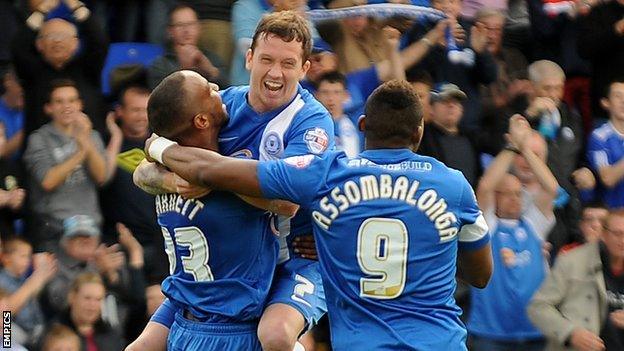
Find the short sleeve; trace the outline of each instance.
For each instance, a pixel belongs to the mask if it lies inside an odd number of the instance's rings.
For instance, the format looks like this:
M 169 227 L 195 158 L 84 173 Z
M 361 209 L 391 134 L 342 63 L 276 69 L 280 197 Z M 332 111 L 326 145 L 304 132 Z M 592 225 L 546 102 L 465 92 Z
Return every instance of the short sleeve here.
M 597 171 L 601 168 L 606 166 L 610 166 L 611 164 L 607 150 L 608 150 L 606 143 L 598 137 L 594 131 L 590 137 L 588 142 L 587 149 L 587 157 L 592 168 Z
M 160 324 L 170 329 L 172 324 L 173 324 L 176 311 L 176 308 L 171 301 L 167 297 L 163 302 L 158 308 L 155 312 L 150 319 L 150 321 Z
M 328 112 L 320 109 L 307 116 L 302 116 L 301 121 L 293 126 L 289 131 L 287 137 L 287 143 L 284 154 L 284 157 L 296 156 L 309 154 L 320 155 L 328 151 L 334 150 L 335 146 L 334 124 Z
M 458 244 L 460 249 L 474 250 L 479 249 L 486 245 L 491 240 L 488 231 L 488 226 L 482 212 L 478 206 L 474 192 L 465 178 L 461 178 L 463 187 L 459 203 L 459 214 L 458 219 L 461 226 L 458 235 Z
M 279 160 L 258 162 L 257 171 L 258 178 L 262 192 L 265 198 L 275 198 L 287 200 L 305 206 L 309 205 L 315 197 L 318 191 L 319 185 L 324 176 L 325 169 L 323 160 L 314 155 L 309 154 L 301 156 L 294 156 Z

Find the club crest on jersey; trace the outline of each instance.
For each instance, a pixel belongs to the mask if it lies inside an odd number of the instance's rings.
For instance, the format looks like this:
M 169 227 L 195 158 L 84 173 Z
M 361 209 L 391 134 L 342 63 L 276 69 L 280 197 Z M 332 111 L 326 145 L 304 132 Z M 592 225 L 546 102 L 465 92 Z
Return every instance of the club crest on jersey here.
M 278 155 L 282 150 L 282 142 L 277 132 L 271 132 L 267 134 L 263 147 L 269 155 L 274 156 Z
M 289 157 L 284 159 L 284 162 L 299 169 L 304 168 L 306 168 L 311 162 L 315 156 L 310 154 L 306 155 Z
M 327 133 L 324 129 L 316 127 L 307 131 L 304 136 L 304 140 L 306 143 L 308 148 L 311 152 L 315 154 L 319 154 L 325 151 L 329 144 L 329 138 Z

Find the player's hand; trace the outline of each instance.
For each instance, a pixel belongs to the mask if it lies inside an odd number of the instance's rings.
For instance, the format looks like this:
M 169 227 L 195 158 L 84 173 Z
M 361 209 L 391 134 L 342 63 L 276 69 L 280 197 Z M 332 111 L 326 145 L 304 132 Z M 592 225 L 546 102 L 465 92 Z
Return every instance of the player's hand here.
M 209 194 L 213 189 L 192 184 L 182 178 L 176 174 L 174 174 L 174 181 L 176 192 L 186 199 L 193 199 L 200 198 Z
M 151 157 L 149 153 L 149 149 L 151 145 L 151 143 L 159 137 L 157 134 L 153 133 L 152 134 L 145 142 L 144 152 L 146 156 L 145 156 L 147 161 L 154 163 L 157 163 L 157 161 Z
M 580 190 L 589 190 L 594 189 L 596 185 L 596 181 L 595 177 L 591 171 L 587 167 L 583 167 L 576 170 L 572 173 L 572 178 L 576 187 Z
M 294 238 L 292 242 L 293 250 L 295 254 L 302 258 L 314 260 L 318 260 L 317 252 L 315 242 L 313 235 L 301 235 Z
M 616 327 L 620 329 L 624 329 L 624 309 L 619 309 L 615 311 L 610 313 L 609 317 L 611 321 Z
M 600 351 L 605 350 L 605 346 L 603 341 L 600 337 L 588 330 L 583 328 L 576 328 L 572 333 L 570 337 L 570 343 L 572 347 L 579 351 Z

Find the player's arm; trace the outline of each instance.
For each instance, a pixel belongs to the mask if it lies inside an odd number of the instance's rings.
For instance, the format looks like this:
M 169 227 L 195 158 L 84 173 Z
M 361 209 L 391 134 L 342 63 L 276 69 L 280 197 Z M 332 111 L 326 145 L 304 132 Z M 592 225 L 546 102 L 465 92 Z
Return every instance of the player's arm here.
M 489 229 L 485 219 L 476 199 L 473 191 L 468 182 L 462 177 L 462 183 L 463 187 L 460 199 L 460 205 L 458 216 L 462 224 L 457 235 L 458 237 L 458 248 L 457 267 L 458 277 L 475 287 L 479 288 L 483 288 L 487 285 L 492 273 L 493 261 L 491 251 Z
M 299 205 L 284 200 L 272 199 L 274 200 L 269 199 L 253 197 L 237 194 L 241 199 L 249 204 L 258 208 L 263 209 L 276 214 L 289 217 L 294 217 L 299 209 Z
M 157 163 L 148 161 L 147 159 L 144 159 L 135 170 L 133 174 L 133 180 L 136 186 L 148 193 L 154 195 L 169 193 L 176 193 L 175 179 L 174 181 L 175 174 Z
M 136 340 L 126 347 L 123 351 L 165 351 L 167 348 L 167 340 L 169 332 L 169 329 L 157 322 L 149 321 L 145 328 Z
M 224 157 L 213 151 L 190 147 L 183 147 L 167 139 L 154 135 L 146 141 L 145 147 L 146 155 L 156 160 L 181 177 L 191 183 L 215 189 L 230 191 L 254 197 L 263 197 L 257 175 L 257 161 Z

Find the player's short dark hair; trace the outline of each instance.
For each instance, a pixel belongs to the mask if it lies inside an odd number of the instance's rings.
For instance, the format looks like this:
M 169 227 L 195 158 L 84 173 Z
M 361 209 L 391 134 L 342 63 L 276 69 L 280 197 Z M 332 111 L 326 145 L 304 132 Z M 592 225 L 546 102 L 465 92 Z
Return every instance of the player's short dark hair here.
M 63 78 L 61 79 L 54 79 L 50 82 L 48 91 L 47 100 L 48 103 L 51 102 L 51 97 L 55 90 L 66 87 L 71 87 L 75 88 L 78 92 L 80 97 L 80 92 L 77 86 L 76 82 L 70 79 Z
M 406 77 L 408 82 L 413 83 L 422 83 L 428 85 L 429 87 L 433 87 L 435 85 L 431 76 L 427 71 L 423 70 L 410 70 L 408 73 L 407 77 Z
M 605 97 L 609 97 L 611 93 L 612 86 L 615 84 L 624 84 L 624 76 L 618 76 L 614 78 L 613 78 L 606 87 L 605 90 Z
M 312 42 L 311 33 L 306 19 L 294 11 L 281 11 L 268 14 L 263 17 L 257 26 L 252 40 L 251 49 L 253 53 L 259 39 L 266 40 L 268 35 L 272 34 L 277 36 L 286 42 L 290 42 L 294 40 L 302 44 L 302 54 L 303 64 L 307 60 L 311 54 L 312 48 Z
M 188 9 L 192 10 L 197 14 L 196 10 L 189 4 L 184 2 L 178 2 L 175 6 L 171 7 L 167 13 L 168 25 L 171 26 L 172 24 L 172 16 L 177 12 L 184 9 Z
M 189 94 L 184 84 L 186 78 L 182 72 L 178 71 L 173 73 L 166 77 L 155 87 L 150 96 L 147 109 L 148 113 L 149 127 L 154 133 L 165 136 L 170 135 L 173 130 L 186 118 L 189 110 L 188 106 Z
M 342 84 L 345 89 L 347 87 L 346 82 L 346 76 L 341 73 L 337 71 L 331 71 L 321 75 L 317 82 L 315 84 L 315 88 L 318 89 L 321 84 L 321 83 L 325 82 L 332 83 L 338 83 Z
M 146 87 L 142 85 L 137 84 L 133 84 L 125 87 L 120 91 L 119 96 L 119 104 L 123 106 L 124 106 L 126 102 L 125 103 L 126 94 L 130 93 L 134 93 L 138 95 L 150 95 L 150 90 Z
M 417 128 L 421 125 L 423 116 L 422 107 L 419 99 L 414 90 L 408 82 L 400 80 L 392 80 L 383 84 L 374 90 L 366 102 L 365 111 L 366 120 L 365 127 L 365 137 L 370 140 L 383 141 L 393 141 L 397 143 L 406 143 L 412 140 Z

